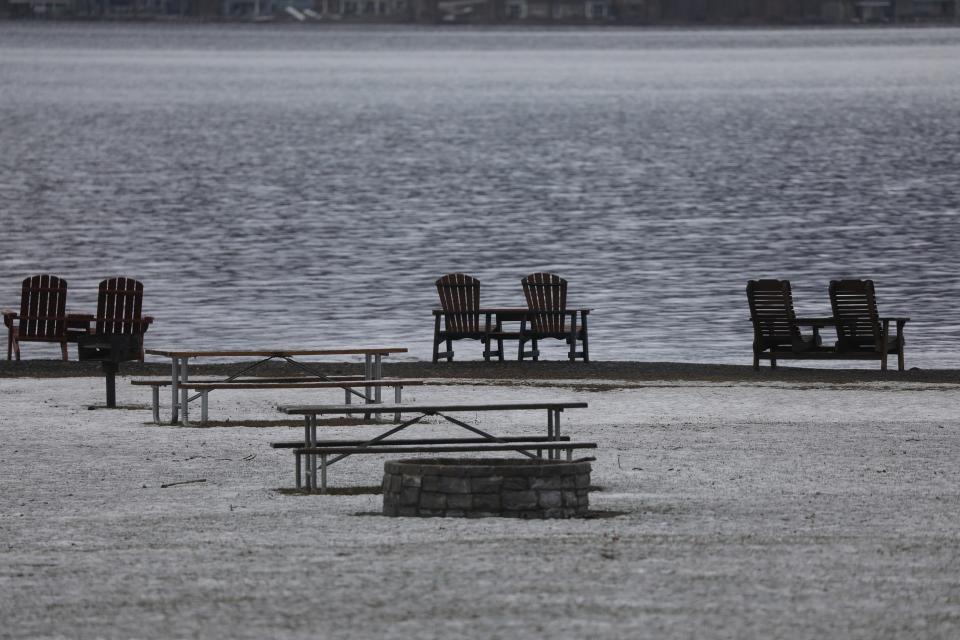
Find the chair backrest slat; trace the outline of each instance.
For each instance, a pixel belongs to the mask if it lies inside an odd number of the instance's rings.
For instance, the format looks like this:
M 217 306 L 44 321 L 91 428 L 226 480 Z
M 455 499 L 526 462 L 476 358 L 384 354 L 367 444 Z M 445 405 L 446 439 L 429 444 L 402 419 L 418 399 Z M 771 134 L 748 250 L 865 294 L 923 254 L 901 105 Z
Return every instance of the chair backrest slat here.
M 475 333 L 481 331 L 479 310 L 480 306 L 480 281 L 474 277 L 461 273 L 453 273 L 444 275 L 436 281 L 437 288 L 444 314 L 446 330 L 453 333 Z
M 97 334 L 117 334 L 126 335 L 143 333 L 140 325 L 143 293 L 143 284 L 134 279 L 122 277 L 103 280 L 99 286 L 98 303 L 95 329 Z
M 843 344 L 862 346 L 879 345 L 882 335 L 873 280 L 835 280 L 830 283 L 830 298 L 838 339 Z
M 791 342 L 799 337 L 799 329 L 797 325 L 790 282 L 786 280 L 767 279 L 769 280 L 750 280 L 746 289 L 751 316 L 756 336 L 766 341 L 775 342 Z
M 44 274 L 27 277 L 22 283 L 21 302 L 17 336 L 21 339 L 40 338 L 57 338 L 65 335 L 66 330 L 65 306 L 67 290 L 67 281 L 53 275 Z
M 539 272 L 525 277 L 521 282 L 530 315 L 531 327 L 535 332 L 544 333 L 562 333 L 566 331 L 566 317 L 567 281 L 553 273 Z

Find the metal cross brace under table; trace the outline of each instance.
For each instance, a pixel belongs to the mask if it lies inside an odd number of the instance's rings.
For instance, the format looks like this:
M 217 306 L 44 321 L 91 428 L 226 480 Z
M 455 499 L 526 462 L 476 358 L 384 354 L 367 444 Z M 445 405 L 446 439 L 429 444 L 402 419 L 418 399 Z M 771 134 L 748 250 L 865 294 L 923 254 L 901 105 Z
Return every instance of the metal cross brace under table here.
M 302 356 L 364 355 L 364 380 L 382 380 L 382 358 L 387 355 L 407 352 L 405 347 L 345 347 L 343 348 L 315 349 L 311 348 L 293 349 L 184 350 L 174 349 L 146 349 L 145 354 L 171 358 L 171 424 L 177 424 L 179 411 L 181 426 L 188 426 L 188 403 L 201 397 L 206 402 L 206 394 L 197 393 L 191 396 L 187 389 L 182 389 L 180 385 L 189 382 L 188 362 L 190 358 L 217 357 L 252 357 L 260 359 L 221 381 L 230 382 L 273 360 L 282 360 L 310 375 L 333 381 L 327 376 L 294 358 Z M 364 388 L 365 394 L 345 386 L 346 391 L 363 399 L 367 404 L 382 403 L 381 386 Z
M 405 414 L 417 414 L 411 418 L 358 446 L 361 448 L 371 447 L 380 443 L 387 443 L 386 439 L 429 416 L 439 416 L 451 423 L 474 433 L 494 443 L 508 444 L 508 440 L 499 438 L 447 414 L 466 412 L 547 410 L 547 440 L 559 440 L 561 434 L 560 425 L 560 415 L 564 409 L 585 408 L 589 405 L 584 402 L 536 402 L 530 403 L 472 404 L 448 404 L 438 405 L 416 404 L 381 404 L 376 408 L 384 413 Z M 290 415 L 303 415 L 305 448 L 316 447 L 317 415 L 345 415 L 357 410 L 355 405 L 280 405 L 277 410 Z M 306 463 L 307 489 L 314 489 L 318 487 L 317 455 L 308 455 Z M 321 455 L 322 486 L 326 485 L 325 477 L 328 466 L 351 454 L 339 454 L 328 460 L 325 455 Z M 523 449 L 536 449 L 535 444 L 527 447 L 517 447 L 519 452 L 533 459 L 537 456 Z M 560 450 L 548 451 L 550 459 L 559 459 Z

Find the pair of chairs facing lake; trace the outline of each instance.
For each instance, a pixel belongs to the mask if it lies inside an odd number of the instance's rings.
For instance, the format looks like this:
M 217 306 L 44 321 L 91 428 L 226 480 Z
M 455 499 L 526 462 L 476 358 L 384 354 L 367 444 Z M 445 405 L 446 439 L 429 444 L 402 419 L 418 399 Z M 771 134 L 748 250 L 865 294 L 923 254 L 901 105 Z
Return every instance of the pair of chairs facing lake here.
M 518 359 L 539 359 L 538 341 L 544 339 L 557 339 L 566 341 L 569 347 L 568 357 L 571 362 L 579 357 L 589 362 L 587 323 L 588 309 L 567 309 L 567 281 L 557 275 L 543 272 L 528 275 L 520 281 L 527 304 L 527 308 L 483 308 L 480 304 L 480 283 L 478 279 L 462 273 L 447 274 L 437 280 L 436 285 L 442 308 L 434 311 L 435 321 L 433 351 L 433 363 L 444 357 L 449 361 L 453 360 L 453 341 L 467 339 L 482 341 L 484 359 L 489 361 L 495 355 L 500 361 L 504 360 L 504 340 L 514 339 L 518 340 Z M 520 322 L 519 331 L 505 331 L 503 322 Z M 530 351 L 524 349 L 527 343 L 533 347 Z M 445 342 L 446 350 L 441 353 L 440 348 Z M 578 343 L 583 347 L 577 351 Z M 497 348 L 492 348 L 495 341 Z
M 153 321 L 153 317 L 141 315 L 143 284 L 131 278 L 120 277 L 103 280 L 99 285 L 97 310 L 96 315 L 66 313 L 67 281 L 56 276 L 44 274 L 25 278 L 22 284 L 20 312 L 3 310 L 4 323 L 8 329 L 7 360 L 15 354 L 16 360 L 20 360 L 22 342 L 60 343 L 63 361 L 68 361 L 67 342 L 77 342 L 82 335 L 136 335 L 139 358 L 143 362 L 143 335 Z
M 777 359 L 868 359 L 881 360 L 881 370 L 887 370 L 887 355 L 897 354 L 899 371 L 904 371 L 904 344 L 903 329 L 909 318 L 899 317 L 881 317 L 878 312 L 873 280 L 835 280 L 830 283 L 829 294 L 833 316 L 828 318 L 798 318 L 795 314 L 790 282 L 785 280 L 755 280 L 748 283 L 747 294 L 754 331 L 753 354 L 753 367 L 758 370 L 761 358 L 770 360 L 772 367 L 776 367 Z M 835 327 L 837 339 L 833 347 L 823 346 L 820 329 L 831 325 Z M 809 327 L 812 335 L 803 335 L 800 327 Z M 891 335 L 890 322 L 896 322 L 896 335 Z

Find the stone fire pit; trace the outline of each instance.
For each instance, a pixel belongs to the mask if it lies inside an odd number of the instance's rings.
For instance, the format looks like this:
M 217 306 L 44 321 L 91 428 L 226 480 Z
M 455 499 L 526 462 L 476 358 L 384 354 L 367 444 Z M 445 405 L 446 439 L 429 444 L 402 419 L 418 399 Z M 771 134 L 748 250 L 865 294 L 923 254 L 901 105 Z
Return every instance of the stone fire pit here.
M 568 518 L 587 515 L 591 466 L 589 462 L 572 462 L 552 460 L 499 459 L 412 459 L 386 462 L 383 483 L 383 514 L 389 516 L 462 517 Z

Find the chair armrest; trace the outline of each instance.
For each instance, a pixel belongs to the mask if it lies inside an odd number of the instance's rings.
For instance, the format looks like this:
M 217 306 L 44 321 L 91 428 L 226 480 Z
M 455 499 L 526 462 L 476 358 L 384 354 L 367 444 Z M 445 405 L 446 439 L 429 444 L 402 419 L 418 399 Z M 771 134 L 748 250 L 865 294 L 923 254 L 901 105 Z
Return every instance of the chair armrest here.
M 14 311 L 5 309 L 2 312 L 4 323 L 8 328 L 13 328 L 13 321 L 18 318 L 18 313 Z
M 909 321 L 910 321 L 910 317 L 903 317 L 885 316 L 880 318 L 881 321 L 893 321 L 898 324 L 904 324 Z

